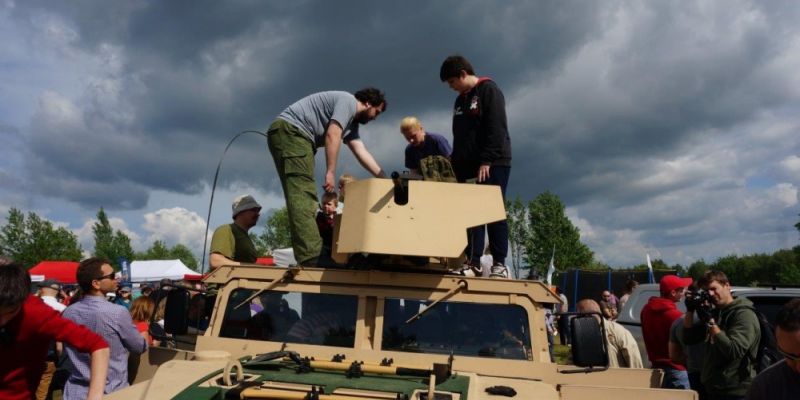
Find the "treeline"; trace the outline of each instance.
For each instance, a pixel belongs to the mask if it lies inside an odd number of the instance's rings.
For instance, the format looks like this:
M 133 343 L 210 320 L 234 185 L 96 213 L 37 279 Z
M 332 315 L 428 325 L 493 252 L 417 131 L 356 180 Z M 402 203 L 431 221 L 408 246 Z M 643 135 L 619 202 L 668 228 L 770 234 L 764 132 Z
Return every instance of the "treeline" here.
M 181 243 L 169 248 L 163 241 L 157 240 L 144 252 L 133 252 L 129 237 L 122 231 L 113 229 L 104 210 L 100 209 L 93 227 L 94 241 L 94 253 L 86 254 L 79 244 L 77 236 L 65 227 L 60 227 L 30 211 L 26 217 L 18 209 L 10 208 L 6 225 L 0 226 L 0 254 L 10 257 L 30 267 L 43 260 L 79 260 L 90 255 L 107 258 L 117 266 L 119 258 L 130 260 L 179 259 L 190 268 L 198 271 L 199 263 L 193 252 Z M 565 206 L 558 196 L 550 192 L 545 192 L 526 203 L 518 199 L 506 201 L 512 257 L 507 262 L 517 277 L 524 278 L 532 274 L 544 277 L 552 257 L 556 272 L 577 268 L 591 270 L 647 270 L 645 263 L 630 267 L 613 266 L 597 261 L 592 250 L 580 241 L 580 231 L 565 214 Z M 800 284 L 800 245 L 791 249 L 779 250 L 772 254 L 732 255 L 720 258 L 712 263 L 700 259 L 687 267 L 679 264 L 669 265 L 659 259 L 652 260 L 651 264 L 655 270 L 673 270 L 697 278 L 707 269 L 723 270 L 735 285 Z M 285 207 L 273 211 L 266 219 L 263 231 L 258 235 L 250 233 L 259 255 L 270 255 L 274 249 L 291 246 L 287 211 Z M 800 232 L 800 222 L 794 225 Z
M 576 268 L 588 270 L 647 270 L 645 263 L 631 267 L 613 266 L 595 260 L 593 252 L 580 241 L 580 230 L 574 226 L 565 213 L 565 207 L 558 196 L 546 191 L 527 203 L 522 202 L 519 198 L 506 202 L 508 218 L 510 242 L 513 254 L 512 267 L 518 277 L 526 277 L 531 273 L 543 277 L 554 253 L 554 265 L 557 272 Z M 782 285 L 800 285 L 800 245 L 790 249 L 779 250 L 772 254 L 730 255 L 709 263 L 702 259 L 693 263 L 687 267 L 679 264 L 667 265 L 663 260 L 657 259 L 651 261 L 654 270 L 673 270 L 683 275 L 687 274 L 696 279 L 709 269 L 715 269 L 723 271 L 735 285 L 748 286 L 777 284 Z M 800 232 L 800 221 L 793 226 Z
M 92 227 L 94 239 L 94 250 L 90 253 L 84 251 L 75 234 L 64 227 L 57 227 L 51 222 L 42 218 L 33 212 L 29 212 L 26 217 L 19 209 L 11 208 L 4 224 L 0 229 L 0 254 L 13 259 L 29 268 L 45 260 L 79 261 L 90 256 L 109 258 L 116 270 L 120 269 L 119 260 L 124 258 L 129 261 L 140 260 L 171 259 L 179 259 L 190 268 L 198 271 L 198 261 L 189 248 L 181 243 L 169 248 L 163 241 L 155 240 L 148 249 L 142 252 L 133 252 L 129 236 L 120 230 L 113 229 L 103 208 L 98 211 L 97 220 Z
M 691 264 L 688 269 L 688 274 L 697 280 L 707 269 L 714 269 L 723 271 L 734 285 L 743 286 L 772 285 L 800 285 L 800 245 L 790 249 L 779 250 L 771 254 L 755 254 L 743 256 L 731 255 L 721 258 L 713 263 L 709 264 L 701 260 Z
M 686 266 L 679 264 L 667 265 L 663 260 L 657 259 L 651 261 L 654 270 L 674 271 L 683 276 L 690 276 L 696 280 L 708 269 L 722 270 L 735 286 L 757 286 L 761 285 L 800 286 L 800 245 L 790 249 L 782 249 L 771 254 L 759 253 L 748 255 L 731 255 L 720 258 L 710 264 L 703 259 Z M 580 269 L 587 270 L 606 270 L 611 268 L 617 271 L 646 271 L 648 267 L 644 263 L 632 267 L 614 268 L 602 263 L 597 263 Z

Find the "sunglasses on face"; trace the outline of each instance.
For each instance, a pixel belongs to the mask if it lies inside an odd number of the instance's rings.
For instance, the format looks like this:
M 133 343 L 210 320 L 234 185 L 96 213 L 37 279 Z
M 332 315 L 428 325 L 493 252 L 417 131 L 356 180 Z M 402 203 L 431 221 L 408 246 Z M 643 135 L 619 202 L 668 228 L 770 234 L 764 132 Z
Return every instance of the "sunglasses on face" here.
M 115 277 L 115 272 L 113 272 L 106 275 L 101 276 L 94 279 L 100 281 L 106 279 L 112 279 L 112 281 Z

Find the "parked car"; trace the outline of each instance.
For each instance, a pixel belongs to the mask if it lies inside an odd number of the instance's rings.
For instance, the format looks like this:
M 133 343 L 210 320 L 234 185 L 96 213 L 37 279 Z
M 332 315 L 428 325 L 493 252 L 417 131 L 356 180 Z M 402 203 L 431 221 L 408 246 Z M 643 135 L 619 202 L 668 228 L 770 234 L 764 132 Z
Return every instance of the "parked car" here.
M 779 309 L 791 299 L 800 297 L 800 288 L 760 287 L 733 287 L 732 291 L 733 297 L 745 297 L 752 301 L 756 309 L 767 317 L 769 322 L 773 325 Z M 632 334 L 636 340 L 640 350 L 645 368 L 650 366 L 641 329 L 640 312 L 651 296 L 660 296 L 658 284 L 639 284 L 634 290 L 619 315 L 617 322 L 625 326 Z M 683 302 L 678 302 L 677 307 L 685 313 L 685 306 Z

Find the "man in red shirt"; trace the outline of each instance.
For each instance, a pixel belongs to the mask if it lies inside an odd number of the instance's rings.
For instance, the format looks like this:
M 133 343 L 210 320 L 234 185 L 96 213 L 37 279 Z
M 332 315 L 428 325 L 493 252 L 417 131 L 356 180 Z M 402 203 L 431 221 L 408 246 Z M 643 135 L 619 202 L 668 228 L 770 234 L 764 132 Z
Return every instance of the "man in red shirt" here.
M 642 333 L 648 356 L 653 368 L 663 369 L 665 373 L 661 388 L 690 389 L 686 366 L 673 362 L 669 355 L 669 335 L 672 323 L 684 314 L 676 308 L 676 303 L 682 300 L 688 287 L 692 282 L 692 278 L 683 278 L 673 275 L 665 275 L 660 281 L 660 297 L 651 297 L 641 312 L 641 321 Z
M 31 294 L 31 282 L 29 273 L 20 265 L 5 259 L 0 259 L 0 355 L 0 399 L 9 400 L 28 400 L 33 397 L 45 367 L 45 361 L 50 344 L 53 340 L 66 343 L 91 354 L 91 376 L 88 399 L 102 399 L 110 355 L 108 346 L 104 340 L 90 330 L 61 317 L 59 313 Z

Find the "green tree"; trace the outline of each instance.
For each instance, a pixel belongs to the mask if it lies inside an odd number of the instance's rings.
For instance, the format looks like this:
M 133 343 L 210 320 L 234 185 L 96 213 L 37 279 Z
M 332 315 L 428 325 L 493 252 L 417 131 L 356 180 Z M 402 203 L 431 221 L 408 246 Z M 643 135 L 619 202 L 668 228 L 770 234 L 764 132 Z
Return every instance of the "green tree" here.
M 522 273 L 525 268 L 523 268 L 523 255 L 525 251 L 525 245 L 528 240 L 529 234 L 529 229 L 526 206 L 518 196 L 514 201 L 506 200 L 506 209 L 509 234 L 509 243 L 512 256 L 511 261 L 512 268 L 516 277 L 523 277 L 527 275 Z
M 172 259 L 170 250 L 162 240 L 156 240 L 148 249 L 143 252 L 136 254 L 135 258 L 138 260 L 161 260 Z
M 675 269 L 670 267 L 661 259 L 652 259 L 651 262 L 654 271 L 659 270 L 673 270 Z M 631 267 L 631 269 L 639 271 L 648 269 L 647 263 L 642 263 Z
M 188 247 L 182 244 L 177 244 L 171 248 L 170 252 L 173 258 L 181 260 L 186 266 L 198 272 L 198 266 L 199 264 L 197 259 Z
M 131 261 L 134 255 L 131 245 L 130 239 L 126 234 L 119 230 L 114 230 L 111 226 L 106 213 L 102 207 L 101 207 L 97 214 L 97 221 L 93 226 L 93 230 L 95 246 L 94 251 L 94 256 L 109 259 L 116 270 L 120 270 L 119 259 L 124 258 Z
M 0 229 L 0 252 L 29 268 L 44 260 L 58 260 L 79 261 L 82 256 L 82 250 L 76 235 L 64 227 L 55 228 L 51 221 L 43 219 L 33 212 L 29 212 L 26 220 L 23 213 L 17 209 L 11 208 L 7 219 L 8 223 Z
M 291 241 L 289 225 L 288 210 L 286 207 L 278 209 L 274 209 L 266 221 L 264 231 L 258 235 L 250 234 L 251 237 L 258 253 L 264 255 L 271 254 L 274 249 L 289 247 L 291 246 Z
M 560 271 L 573 267 L 579 268 L 589 266 L 593 260 L 593 252 L 584 244 L 580 240 L 580 230 L 574 226 L 565 213 L 565 206 L 557 195 L 547 191 L 538 196 L 528 204 L 528 213 L 530 224 L 530 235 L 526 245 L 526 260 L 533 270 L 537 271 L 544 276 L 554 248 L 555 248 L 555 269 Z
M 197 271 L 198 263 L 197 259 L 188 247 L 182 244 L 177 244 L 170 248 L 162 240 L 156 240 L 148 249 L 135 255 L 135 259 L 140 260 L 166 260 L 179 259 L 188 267 L 196 271 Z
M 15 208 L 10 208 L 6 223 L 0 230 L 0 255 L 8 256 L 22 263 L 20 256 L 24 254 L 28 246 L 29 238 L 25 230 L 25 218 L 22 212 Z
M 580 267 L 585 270 L 600 271 L 606 271 L 610 269 L 612 269 L 611 266 L 605 263 L 598 261 L 594 260 L 587 265 Z
M 800 222 L 799 222 L 794 225 L 797 230 L 800 231 Z M 797 215 L 800 216 L 800 214 Z
M 694 262 L 689 266 L 688 271 L 688 275 L 692 277 L 695 281 L 699 279 L 705 272 L 712 267 L 706 263 L 703 259 Z

